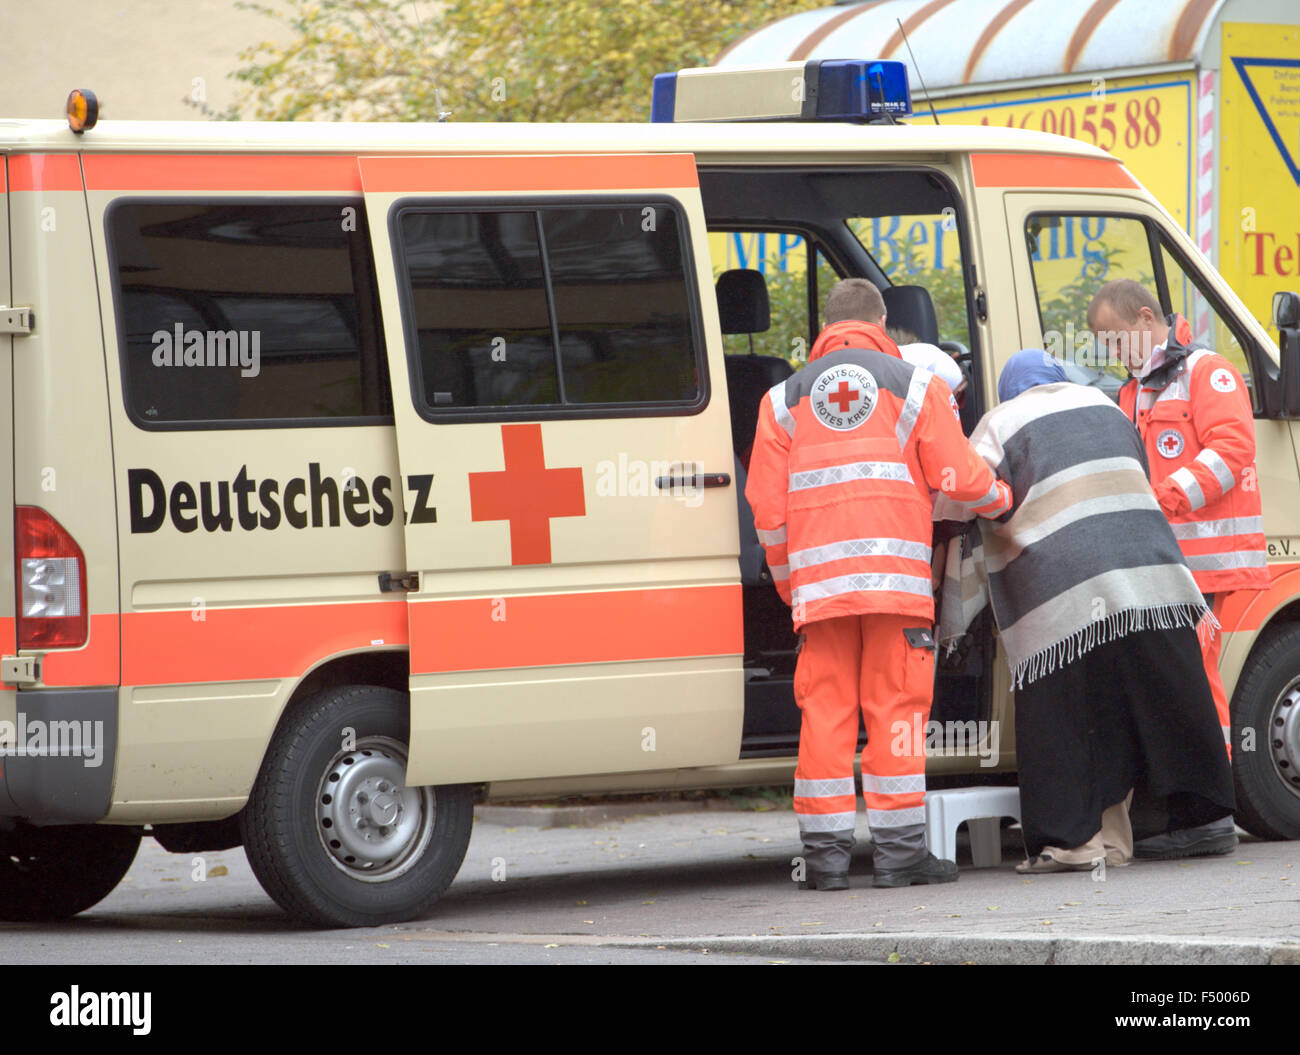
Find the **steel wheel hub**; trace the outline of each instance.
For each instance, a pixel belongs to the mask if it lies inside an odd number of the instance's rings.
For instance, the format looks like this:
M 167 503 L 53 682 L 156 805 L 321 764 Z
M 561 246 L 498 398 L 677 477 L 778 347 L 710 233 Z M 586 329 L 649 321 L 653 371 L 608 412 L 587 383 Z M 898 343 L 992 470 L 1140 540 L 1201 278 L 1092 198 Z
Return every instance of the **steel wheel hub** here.
M 354 878 L 369 881 L 389 881 L 406 871 L 421 855 L 431 838 L 435 812 L 433 789 L 404 787 L 407 757 L 404 745 L 385 737 L 370 737 L 359 740 L 354 751 L 340 751 L 329 764 L 318 788 L 316 812 L 318 835 L 335 865 Z
M 1300 797 L 1300 681 L 1288 687 L 1274 704 L 1266 733 L 1270 755 L 1275 770 L 1284 786 L 1294 794 Z

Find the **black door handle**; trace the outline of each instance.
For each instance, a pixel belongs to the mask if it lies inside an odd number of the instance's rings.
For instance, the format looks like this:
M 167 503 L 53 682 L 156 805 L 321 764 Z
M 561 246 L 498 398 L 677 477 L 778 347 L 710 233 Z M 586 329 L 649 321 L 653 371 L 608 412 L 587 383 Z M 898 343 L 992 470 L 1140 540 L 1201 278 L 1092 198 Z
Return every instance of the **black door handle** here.
M 705 488 L 730 486 L 731 480 L 731 475 L 727 473 L 704 473 L 686 476 L 663 476 L 655 478 L 655 486 L 660 489 L 665 490 L 674 488 L 699 487 Z

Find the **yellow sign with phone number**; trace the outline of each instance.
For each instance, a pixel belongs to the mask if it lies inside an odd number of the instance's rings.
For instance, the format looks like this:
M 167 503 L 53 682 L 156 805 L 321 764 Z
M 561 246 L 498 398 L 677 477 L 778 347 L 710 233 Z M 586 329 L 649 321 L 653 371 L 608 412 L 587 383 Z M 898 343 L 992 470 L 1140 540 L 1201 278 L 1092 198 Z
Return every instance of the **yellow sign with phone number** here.
M 1116 79 L 1099 77 L 1074 84 L 949 98 L 936 101 L 935 108 L 942 123 L 1014 127 L 1067 136 L 1100 147 L 1117 156 L 1189 232 L 1194 221 L 1192 194 L 1196 144 L 1193 119 L 1196 109 L 1195 74 L 1190 70 L 1181 73 Z M 919 109 L 912 119 L 913 124 L 927 115 L 929 108 Z

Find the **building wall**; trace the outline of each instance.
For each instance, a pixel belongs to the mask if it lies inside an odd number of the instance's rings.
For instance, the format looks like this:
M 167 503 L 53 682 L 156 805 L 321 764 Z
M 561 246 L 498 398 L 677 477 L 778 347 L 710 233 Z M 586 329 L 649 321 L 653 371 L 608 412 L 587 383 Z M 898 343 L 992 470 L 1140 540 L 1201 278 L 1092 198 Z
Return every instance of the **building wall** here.
M 61 116 L 68 91 L 83 86 L 97 92 L 103 119 L 184 120 L 202 119 L 204 112 L 186 102 L 200 91 L 211 110 L 222 111 L 234 101 L 242 86 L 227 75 L 241 64 L 239 51 L 267 39 L 286 43 L 292 34 L 284 24 L 238 7 L 233 0 L 0 0 L 0 38 L 6 41 L 6 58 L 0 65 L 0 118 L 56 118 Z

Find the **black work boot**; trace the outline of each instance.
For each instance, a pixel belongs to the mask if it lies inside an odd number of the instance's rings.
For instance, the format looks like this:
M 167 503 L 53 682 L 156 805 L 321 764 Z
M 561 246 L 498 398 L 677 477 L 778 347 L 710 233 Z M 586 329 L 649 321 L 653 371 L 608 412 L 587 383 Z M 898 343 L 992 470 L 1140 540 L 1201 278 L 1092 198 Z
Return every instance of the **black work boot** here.
M 938 859 L 929 851 L 913 865 L 895 869 L 876 869 L 873 876 L 872 886 L 876 888 L 899 887 L 922 884 L 933 884 L 955 882 L 958 878 L 958 870 L 955 862 Z
M 847 871 L 839 872 L 820 872 L 809 868 L 807 878 L 799 882 L 798 886 L 800 890 L 836 891 L 849 889 L 849 875 Z
M 1139 859 L 1148 860 L 1175 859 L 1229 854 L 1237 848 L 1238 844 L 1233 817 L 1228 817 L 1197 827 L 1180 829 L 1140 840 L 1134 844 L 1134 856 Z

